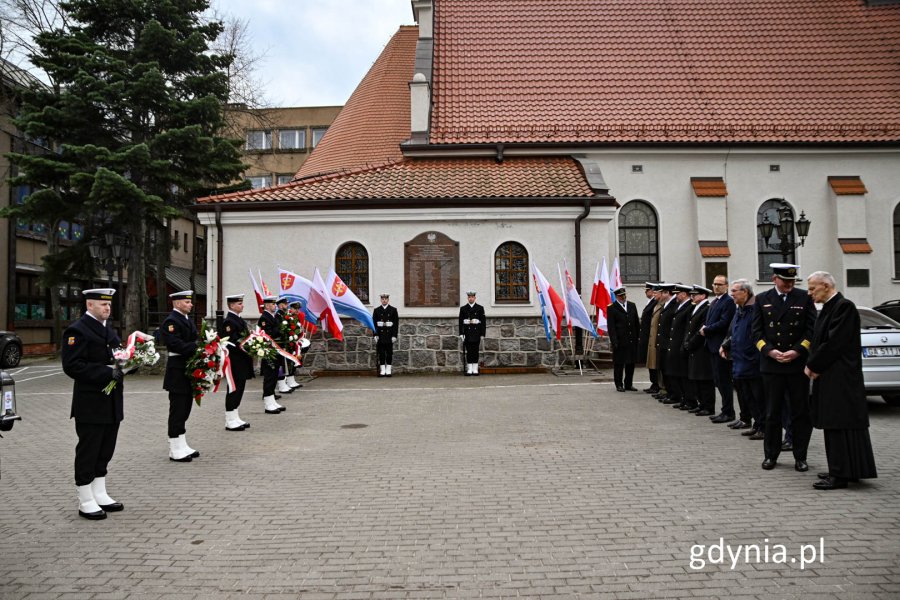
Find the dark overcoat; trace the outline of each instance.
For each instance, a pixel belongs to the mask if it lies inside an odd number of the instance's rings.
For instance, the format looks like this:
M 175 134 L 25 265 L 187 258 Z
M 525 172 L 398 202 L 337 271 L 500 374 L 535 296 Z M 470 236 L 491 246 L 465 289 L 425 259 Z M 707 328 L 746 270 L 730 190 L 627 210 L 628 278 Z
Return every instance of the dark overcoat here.
M 480 343 L 480 338 L 486 334 L 486 319 L 484 310 L 482 306 L 476 303 L 471 306 L 467 303 L 460 307 L 458 322 L 459 326 L 459 334 L 465 336 L 465 343 L 470 344 L 475 344 Z M 477 324 L 464 324 L 464 320 L 471 320 L 476 319 L 481 322 Z
M 389 304 L 386 306 L 379 306 L 374 309 L 373 314 L 373 321 L 376 327 L 375 333 L 378 338 L 378 342 L 383 344 L 388 343 L 392 343 L 392 338 L 398 337 L 399 329 L 399 317 L 397 309 L 393 306 Z
M 687 377 L 688 356 L 684 348 L 684 343 L 693 305 L 688 301 L 684 301 L 676 310 L 672 319 L 663 372 L 668 375 Z
M 697 307 L 690 318 L 685 339 L 685 348 L 688 354 L 688 363 L 687 376 L 689 380 L 704 381 L 713 381 L 712 363 L 709 350 L 707 348 L 705 336 L 700 334 L 700 330 L 707 323 L 708 313 L 711 309 L 709 302 L 704 302 L 701 306 Z
M 806 366 L 820 376 L 813 381 L 810 407 L 814 426 L 821 429 L 866 429 L 869 425 L 866 398 L 862 369 L 860 327 L 860 319 L 858 311 L 853 303 L 837 292 L 823 307 L 816 321 L 809 355 Z
M 245 381 L 254 377 L 253 362 L 249 354 L 239 347 L 239 343 L 249 335 L 249 327 L 244 319 L 229 310 L 217 332 L 220 338 L 228 337 L 228 341 L 234 344 L 228 347 L 233 378 Z
M 279 341 L 281 334 L 279 323 L 277 316 L 277 312 L 274 314 L 264 310 L 261 315 L 257 323 L 260 329 L 263 331 L 277 343 L 281 345 Z M 278 360 L 282 360 L 280 356 L 278 359 L 269 361 L 264 361 L 274 368 L 278 367 Z
M 736 305 L 733 299 L 728 294 L 724 294 L 710 301 L 706 319 L 704 334 L 704 338 L 708 352 L 717 355 L 720 347 L 728 333 L 736 310 Z
M 120 381 L 108 396 L 101 391 L 112 381 L 113 369 L 109 366 L 114 364 L 113 350 L 121 346 L 121 340 L 108 322 L 105 326 L 86 312 L 63 332 L 61 355 L 63 370 L 74 382 L 70 417 L 81 423 L 104 424 L 114 424 L 123 421 L 123 395 L 124 381 Z
M 656 298 L 651 298 L 642 311 L 640 318 L 640 333 L 637 362 L 642 363 L 647 362 L 648 354 L 648 345 L 650 338 L 653 312 L 657 304 Z
M 665 372 L 665 364 L 672 324 L 678 305 L 677 301 L 673 297 L 669 302 L 664 305 L 660 312 L 657 329 L 656 360 L 657 369 Z
M 781 299 L 775 287 L 756 296 L 752 329 L 752 335 L 755 346 L 760 353 L 760 373 L 801 374 L 805 367 L 817 313 L 814 302 L 805 290 L 794 288 L 788 293 L 785 303 Z M 800 357 L 788 363 L 780 363 L 767 355 L 773 347 L 783 352 L 796 349 Z
M 161 338 L 169 353 L 167 359 L 163 389 L 173 393 L 192 394 L 191 380 L 186 373 L 187 363 L 193 356 L 198 346 L 199 333 L 193 320 L 174 309 L 164 321 L 160 328 Z
M 618 302 L 611 303 L 607 309 L 607 322 L 614 363 L 624 364 L 635 363 L 638 357 L 639 347 L 640 326 L 635 303 L 625 301 L 627 309 L 622 307 Z

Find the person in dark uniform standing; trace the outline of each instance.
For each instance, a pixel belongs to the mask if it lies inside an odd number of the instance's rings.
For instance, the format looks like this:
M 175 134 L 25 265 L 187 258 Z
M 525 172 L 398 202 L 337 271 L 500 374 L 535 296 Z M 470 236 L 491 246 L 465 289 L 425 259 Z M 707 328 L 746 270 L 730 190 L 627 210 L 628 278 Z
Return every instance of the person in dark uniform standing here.
M 272 360 L 262 360 L 260 368 L 263 379 L 263 400 L 266 414 L 278 414 L 286 410 L 284 406 L 277 403 L 275 394 L 278 375 L 277 376 L 278 362 L 283 358 L 278 356 Z M 258 327 L 273 339 L 277 341 L 280 335 L 280 328 L 275 313 L 276 296 L 268 296 L 263 299 L 264 305 L 264 310 L 259 319 Z
M 684 343 L 685 350 L 688 354 L 688 365 L 686 381 L 689 392 L 679 408 L 698 414 L 704 413 L 708 415 L 713 414 L 715 406 L 715 390 L 713 381 L 712 364 L 709 358 L 704 337 L 701 332 L 706 321 L 710 305 L 708 297 L 712 290 L 699 285 L 694 285 L 690 293 L 690 297 L 693 305 Z
M 665 363 L 672 320 L 679 305 L 674 296 L 675 284 L 661 283 L 659 301 L 661 307 L 658 313 L 657 333 L 656 338 L 656 355 L 657 375 L 660 391 L 652 397 L 663 403 L 670 398 L 670 391 L 665 375 Z
M 397 309 L 389 304 L 390 298 L 389 294 L 384 293 L 380 295 L 381 305 L 375 308 L 373 312 L 373 320 L 376 327 L 374 339 L 376 343 L 377 357 L 379 368 L 379 377 L 392 377 L 392 364 L 393 344 L 397 341 L 399 329 L 399 317 Z
M 627 292 L 625 287 L 620 287 L 614 290 L 615 301 L 608 306 L 607 313 L 608 332 L 612 351 L 614 367 L 614 380 L 617 392 L 638 391 L 632 386 L 635 364 L 639 351 L 640 326 L 636 306 L 631 302 L 627 302 Z
M 121 340 L 109 323 L 114 289 L 91 289 L 81 292 L 86 301 L 86 312 L 64 331 L 61 355 L 63 370 L 74 382 L 70 418 L 74 418 L 78 440 L 75 451 L 74 469 L 80 516 L 92 520 L 106 519 L 106 512 L 123 511 L 123 505 L 110 497 L 106 490 L 106 474 L 115 450 L 120 423 L 123 419 L 123 372 L 113 357 L 113 350 L 121 346 Z M 117 384 L 107 396 L 102 390 L 113 380 Z
M 642 391 L 653 394 L 659 391 L 657 379 L 657 371 L 655 367 L 651 367 L 649 361 L 649 350 L 648 345 L 650 340 L 654 309 L 657 305 L 657 298 L 658 292 L 654 290 L 656 284 L 649 282 L 645 282 L 645 295 L 648 301 L 643 310 L 640 317 L 640 334 L 638 352 L 638 363 L 647 363 L 648 374 L 651 385 Z
M 467 376 L 479 376 L 479 354 L 481 338 L 486 334 L 486 319 L 483 307 L 476 303 L 476 292 L 471 290 L 466 293 L 468 302 L 460 307 L 458 320 L 459 324 L 459 335 L 464 344 Z
M 289 308 L 288 304 L 289 300 L 285 295 L 277 298 L 276 303 L 277 309 L 274 316 L 277 324 L 276 331 L 277 335 L 272 335 L 273 339 L 284 349 L 287 341 L 284 337 L 281 327 Z M 279 365 L 276 371 L 277 378 L 276 383 L 276 392 L 283 394 L 291 394 L 294 388 L 288 385 L 286 380 L 289 368 L 293 363 L 280 355 L 277 360 Z
M 719 356 L 719 350 L 728 332 L 736 310 L 735 302 L 727 292 L 728 288 L 728 279 L 723 275 L 718 275 L 714 278 L 713 286 L 716 297 L 711 301 L 707 315 L 707 321 L 701 331 L 706 341 L 706 347 L 712 364 L 714 384 L 722 398 L 720 413 L 711 419 L 714 423 L 723 423 L 735 421 L 733 382 L 731 371 L 731 362 Z M 709 409 L 715 412 L 715 405 Z
M 233 344 L 228 348 L 232 374 L 235 388 L 226 394 L 225 403 L 225 417 L 226 431 L 242 431 L 251 425 L 247 422 L 242 420 L 239 415 L 239 408 L 245 388 L 246 381 L 254 377 L 252 358 L 238 344 L 249 335 L 249 327 L 240 315 L 243 311 L 243 294 L 225 296 L 228 310 L 217 333 L 222 338 L 228 337 L 228 341 Z
M 869 426 L 865 388 L 862 369 L 861 327 L 859 313 L 855 305 L 836 290 L 833 276 L 821 270 L 808 276 L 808 292 L 814 301 L 823 305 L 815 324 L 809 355 L 804 372 L 812 380 L 811 411 L 815 427 L 823 429 L 828 472 L 819 474 L 819 480 L 812 487 L 821 490 L 845 489 L 850 481 L 877 477 L 874 455 L 868 430 Z
M 303 384 L 298 383 L 295 378 L 295 374 L 297 374 L 300 365 L 296 364 L 291 361 L 285 361 L 286 374 L 285 381 L 288 387 L 292 390 L 303 387 Z M 289 303 L 288 312 L 293 315 L 299 318 L 301 325 L 304 321 L 301 313 L 302 309 L 302 305 L 300 301 L 293 301 Z M 301 339 L 296 342 L 302 347 L 304 343 L 302 340 L 305 334 L 301 334 Z M 306 352 L 301 349 L 300 357 L 302 363 L 302 355 Z M 306 340 L 306 349 L 308 349 L 308 340 Z
M 664 372 L 666 380 L 666 386 L 669 391 L 669 397 L 662 402 L 665 404 L 681 404 L 685 398 L 688 361 L 688 355 L 684 348 L 684 342 L 691 314 L 692 306 L 689 295 L 693 287 L 681 284 L 675 284 L 675 300 L 677 306 L 671 320 L 671 324 L 665 357 Z
M 809 383 L 804 371 L 816 320 L 816 310 L 812 298 L 804 291 L 795 287 L 799 266 L 783 263 L 772 263 L 774 288 L 757 295 L 752 326 L 752 337 L 760 356 L 760 368 L 766 401 L 765 459 L 762 464 L 763 469 L 772 470 L 782 449 L 782 408 L 786 395 L 792 419 L 795 469 L 801 472 L 808 471 L 807 453 L 812 427 L 808 404 Z
M 168 352 L 163 388 L 168 391 L 169 401 L 168 434 L 170 451 L 169 456 L 170 460 L 178 462 L 190 462 L 194 458 L 199 457 L 200 453 L 189 446 L 186 440 L 186 423 L 190 415 L 193 403 L 192 384 L 186 371 L 187 363 L 193 356 L 198 346 L 199 333 L 192 319 L 188 316 L 192 308 L 193 290 L 185 290 L 168 295 L 173 305 L 173 310 L 164 321 L 160 329 L 162 340 Z

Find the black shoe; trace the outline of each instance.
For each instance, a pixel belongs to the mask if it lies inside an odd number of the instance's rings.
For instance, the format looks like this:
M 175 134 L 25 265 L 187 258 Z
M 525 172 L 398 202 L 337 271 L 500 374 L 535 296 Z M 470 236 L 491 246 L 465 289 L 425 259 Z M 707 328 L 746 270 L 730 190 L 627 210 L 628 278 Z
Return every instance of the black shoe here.
M 95 512 L 91 512 L 89 513 L 79 510 L 79 516 L 91 520 L 102 520 L 107 518 L 106 513 L 102 510 Z
M 734 416 L 725 415 L 721 414 L 711 419 L 711 422 L 719 424 L 722 423 L 726 423 L 734 421 Z
M 303 384 L 299 384 L 291 386 L 290 385 L 291 390 L 294 390 L 303 387 Z
M 818 479 L 827 479 L 830 477 L 830 473 L 826 472 L 822 472 L 817 474 Z
M 755 428 L 751 428 L 741 433 L 742 436 L 751 436 L 757 433 L 759 430 Z
M 277 400 L 281 399 L 282 396 L 279 394 L 273 394 L 276 401 Z
M 793 447 L 792 442 L 783 442 L 782 447 L 781 446 L 782 451 L 792 451 Z
M 713 415 L 713 412 L 705 409 L 702 409 L 695 413 L 694 412 L 695 416 L 709 416 Z
M 643 390 L 645 393 L 652 394 L 656 394 L 659 392 L 659 388 L 655 386 L 650 386 L 652 387 L 646 388 Z
M 795 470 L 799 472 L 804 472 L 808 471 L 808 465 L 806 461 L 804 460 L 796 460 L 795 463 Z
M 279 414 L 282 412 L 281 409 L 275 409 L 269 410 L 271 409 L 265 409 L 265 413 L 268 414 Z
M 764 431 L 758 430 L 756 432 L 751 434 L 748 438 L 748 439 L 753 440 L 763 440 L 765 437 Z
M 380 373 L 376 376 L 380 378 L 382 377 L 386 377 L 386 374 L 382 373 Z
M 666 398 L 667 396 L 667 394 L 663 394 L 663 393 L 658 392 L 652 396 L 654 398 L 658 400 L 662 400 Z
M 231 427 L 226 427 L 226 431 L 241 431 L 245 430 L 247 426 L 245 425 L 239 425 L 241 426 L 230 428 Z
M 118 512 L 124 510 L 124 505 L 118 501 L 113 503 L 104 505 L 102 504 L 99 505 L 102 510 L 106 512 Z
M 739 420 L 729 425 L 730 428 L 737 430 L 750 429 L 751 425 L 749 423 Z
M 190 462 L 192 461 L 192 457 L 193 456 L 189 455 L 179 459 L 174 458 L 170 456 L 170 461 L 179 462 Z
M 680 400 L 673 398 L 667 398 L 661 401 L 665 405 L 670 405 L 677 404 L 681 403 L 681 400 Z
M 624 389 L 627 391 L 634 391 L 634 392 L 638 391 L 636 387 L 631 386 Z
M 616 386 L 616 391 L 619 392 L 625 392 L 625 388 L 621 386 Z
M 774 469 L 777 463 L 778 462 L 774 459 L 770 459 L 768 458 L 763 461 L 762 465 L 762 469 L 766 470 L 770 470 Z
M 813 487 L 818 490 L 830 490 L 847 488 L 848 484 L 847 480 L 841 478 L 829 477 L 825 478 L 813 483 Z

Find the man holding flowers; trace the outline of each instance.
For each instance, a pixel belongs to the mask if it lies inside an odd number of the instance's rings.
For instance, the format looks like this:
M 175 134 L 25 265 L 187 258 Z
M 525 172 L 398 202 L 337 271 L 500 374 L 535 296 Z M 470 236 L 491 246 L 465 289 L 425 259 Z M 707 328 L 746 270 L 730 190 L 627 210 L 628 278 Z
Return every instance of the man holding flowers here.
M 249 328 L 245 320 L 240 316 L 243 310 L 243 294 L 226 296 L 228 311 L 218 331 L 219 338 L 227 338 L 231 345 L 229 351 L 229 357 L 231 364 L 231 371 L 234 383 L 234 389 L 226 394 L 225 403 L 226 431 L 242 431 L 251 425 L 241 419 L 238 412 L 247 380 L 254 377 L 253 364 L 252 359 L 239 343 L 249 335 Z
M 109 323 L 114 289 L 89 289 L 82 292 L 86 302 L 86 312 L 65 330 L 62 340 L 62 363 L 64 372 L 74 380 L 72 403 L 70 418 L 74 418 L 78 440 L 75 452 L 75 479 L 79 503 L 79 515 L 90 520 L 105 520 L 107 512 L 121 511 L 125 507 L 108 496 L 106 489 L 107 468 L 115 450 L 119 425 L 123 418 L 123 371 L 112 354 L 121 344 L 121 340 Z M 103 391 L 112 381 L 117 383 L 108 394 Z
M 263 396 L 265 412 L 269 414 L 278 414 L 286 409 L 276 402 L 275 390 L 277 381 L 278 363 L 280 356 L 272 359 L 262 358 L 260 367 L 263 378 Z M 280 328 L 275 313 L 276 296 L 267 296 L 263 299 L 264 305 L 264 310 L 258 322 L 259 328 L 269 336 L 273 341 L 280 337 Z
M 199 452 L 188 446 L 186 439 L 186 424 L 191 412 L 193 401 L 192 382 L 186 371 L 188 361 L 194 356 L 198 342 L 198 331 L 195 324 L 188 316 L 192 308 L 193 289 L 172 293 L 168 297 L 172 300 L 173 310 L 167 317 L 160 328 L 162 340 L 168 350 L 168 354 L 163 387 L 168 392 L 169 400 L 168 435 L 170 448 L 169 455 L 170 460 L 178 462 L 191 462 L 192 458 L 199 457 Z

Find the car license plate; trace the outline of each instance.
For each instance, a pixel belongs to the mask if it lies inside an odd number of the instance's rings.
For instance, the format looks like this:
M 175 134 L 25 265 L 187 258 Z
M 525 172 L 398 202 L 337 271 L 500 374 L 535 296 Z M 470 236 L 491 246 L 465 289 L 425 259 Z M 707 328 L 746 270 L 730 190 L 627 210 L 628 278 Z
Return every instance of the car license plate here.
M 900 356 L 900 347 L 896 346 L 887 346 L 883 347 L 863 347 L 863 357 L 896 357 Z

